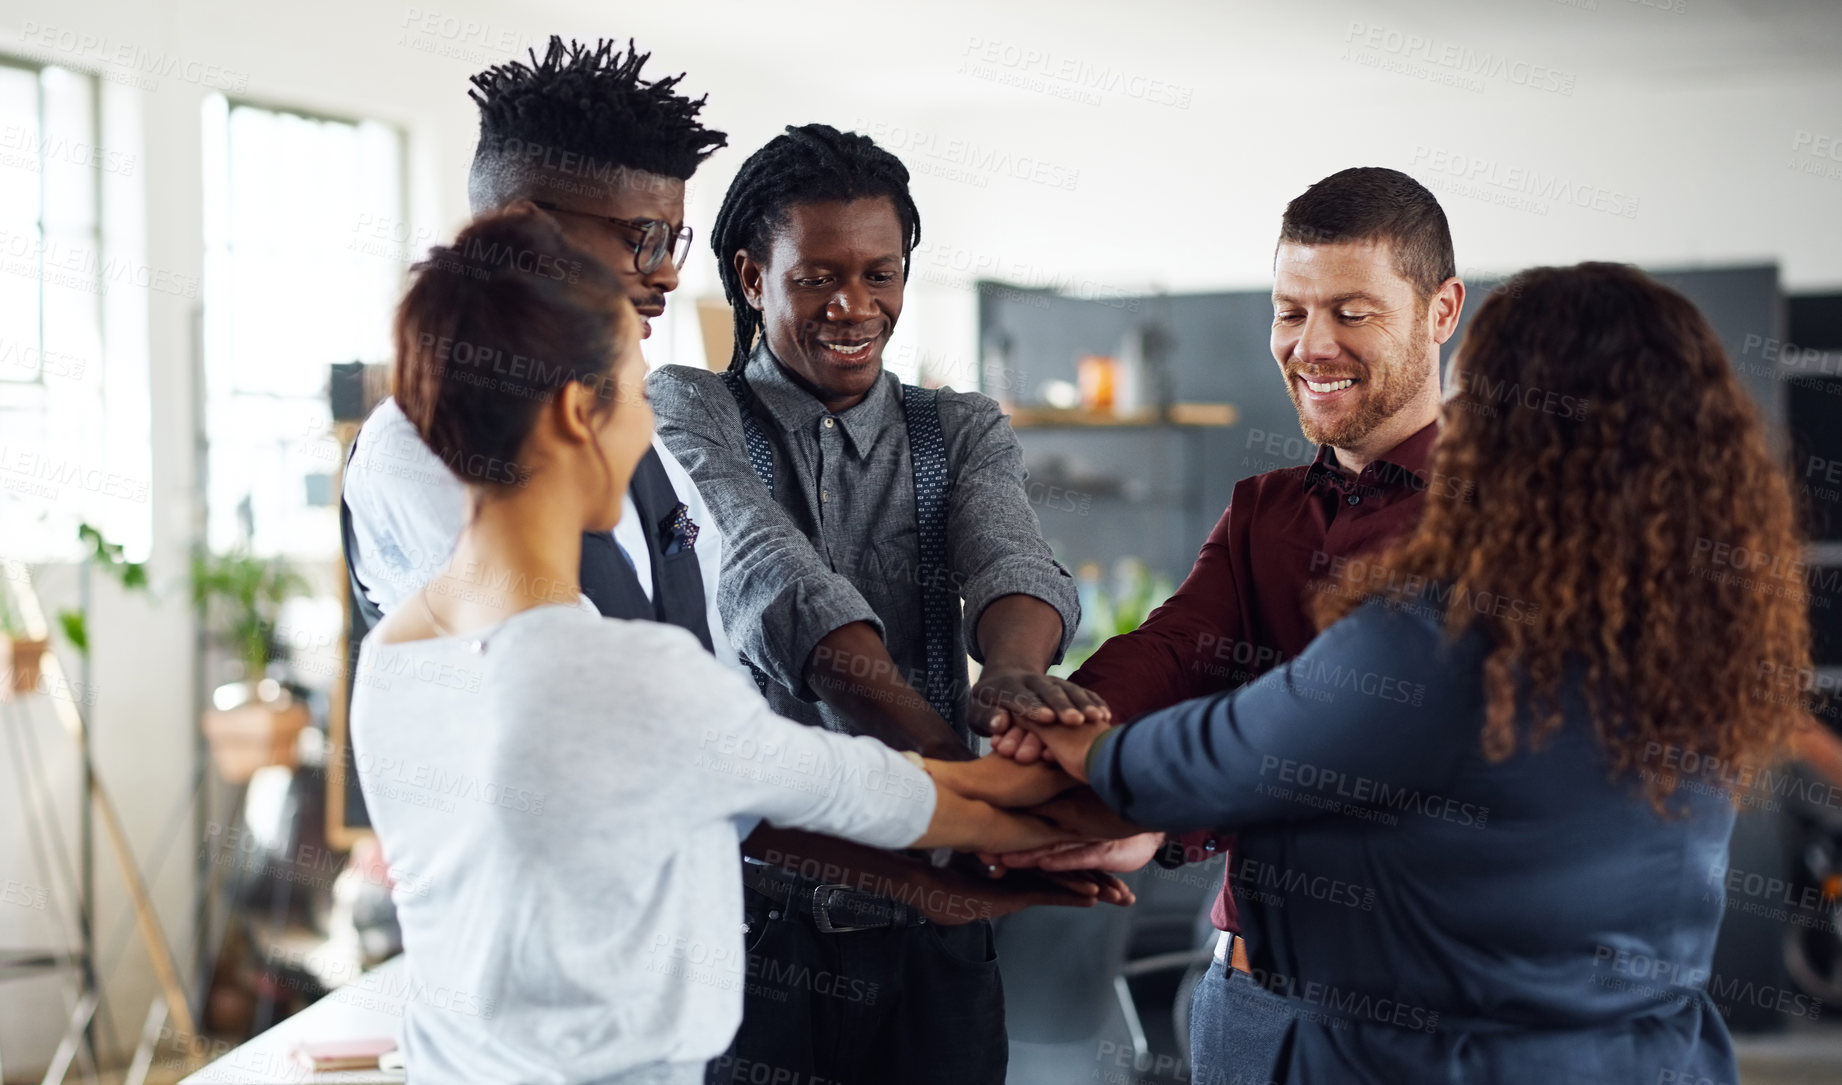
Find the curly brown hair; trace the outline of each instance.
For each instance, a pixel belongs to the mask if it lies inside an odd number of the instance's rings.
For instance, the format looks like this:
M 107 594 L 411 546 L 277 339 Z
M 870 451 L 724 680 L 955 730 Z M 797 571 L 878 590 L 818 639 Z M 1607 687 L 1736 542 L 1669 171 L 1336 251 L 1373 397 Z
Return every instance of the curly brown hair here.
M 1761 422 L 1708 322 L 1684 296 L 1625 264 L 1586 263 L 1522 271 L 1486 298 L 1458 350 L 1431 471 L 1434 478 L 1472 480 L 1473 485 L 1428 487 L 1422 519 L 1411 534 L 1325 588 L 1314 608 L 1324 626 L 1375 597 L 1405 603 L 1421 585 L 1438 585 L 1450 638 L 1476 627 L 1488 635 L 1482 751 L 1492 762 L 1508 759 L 1522 744 L 1535 751 L 1562 726 L 1562 684 L 1578 677 L 1614 777 L 1636 774 L 1659 812 L 1685 773 L 1710 764 L 1728 787 L 1780 757 L 1791 733 L 1809 719 L 1810 646 L 1802 552 L 1788 479 L 1769 450 Z M 1518 707 L 1530 709 L 1526 735 L 1517 733 Z

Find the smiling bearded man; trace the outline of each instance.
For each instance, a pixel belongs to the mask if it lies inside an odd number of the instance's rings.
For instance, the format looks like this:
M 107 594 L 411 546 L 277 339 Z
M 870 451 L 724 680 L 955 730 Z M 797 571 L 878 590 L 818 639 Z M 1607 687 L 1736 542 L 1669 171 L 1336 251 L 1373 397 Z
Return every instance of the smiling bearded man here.
M 1320 180 L 1286 207 L 1275 257 L 1271 346 L 1306 437 L 1321 445 L 1313 464 L 1286 467 L 1242 480 L 1183 585 L 1134 632 L 1108 640 L 1071 679 L 1104 698 L 1115 716 L 1125 721 L 1192 698 L 1233 689 L 1299 654 L 1318 632 L 1309 608 L 1314 587 L 1353 556 L 1373 552 L 1412 528 L 1429 485 L 1455 485 L 1454 480 L 1429 479 L 1426 466 L 1438 430 L 1440 347 L 1454 335 L 1464 298 L 1445 215 L 1433 195 L 1407 175 L 1383 168 L 1353 168 Z M 1287 978 L 1271 967 L 1250 973 L 1233 886 L 1284 901 L 1270 881 L 1275 872 L 1231 855 L 1212 917 L 1219 931 L 1215 965 L 1197 986 L 1191 1017 L 1192 1080 L 1268 1082 L 1296 1004 L 1278 995 Z M 1174 837 L 1151 833 L 1119 841 L 1003 857 L 1005 866 L 1134 871 L 1154 857 L 1166 868 L 1211 859 L 1233 845 L 1228 834 L 1203 832 Z M 994 749 L 1025 762 L 1041 756 L 1041 741 L 1014 727 L 997 736 Z M 1311 879 L 1328 871 L 1294 869 L 1277 873 Z M 1259 951 L 1261 931 L 1252 930 L 1248 940 Z

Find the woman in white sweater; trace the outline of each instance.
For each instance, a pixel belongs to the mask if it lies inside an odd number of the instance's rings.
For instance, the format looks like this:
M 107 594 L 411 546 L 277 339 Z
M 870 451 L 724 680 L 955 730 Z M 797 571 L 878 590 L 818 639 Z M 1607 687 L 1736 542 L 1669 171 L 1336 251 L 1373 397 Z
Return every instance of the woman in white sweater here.
M 552 220 L 528 207 L 481 218 L 423 264 L 398 313 L 393 395 L 429 447 L 469 485 L 470 517 L 447 568 L 390 614 L 364 643 L 352 709 L 353 742 L 366 803 L 392 869 L 410 979 L 403 1043 L 413 1078 L 422 1082 L 701 1082 L 705 1061 L 723 1052 L 739 1020 L 746 975 L 737 844 L 761 818 L 886 848 L 951 846 L 1009 853 L 1071 838 L 1046 822 L 993 807 L 1042 802 L 1072 784 L 1061 773 L 977 762 L 927 763 L 868 738 L 847 738 L 777 718 L 747 681 L 722 667 L 681 628 L 600 618 L 576 585 L 583 533 L 612 530 L 633 470 L 651 440 L 638 317 L 606 269 L 566 247 Z

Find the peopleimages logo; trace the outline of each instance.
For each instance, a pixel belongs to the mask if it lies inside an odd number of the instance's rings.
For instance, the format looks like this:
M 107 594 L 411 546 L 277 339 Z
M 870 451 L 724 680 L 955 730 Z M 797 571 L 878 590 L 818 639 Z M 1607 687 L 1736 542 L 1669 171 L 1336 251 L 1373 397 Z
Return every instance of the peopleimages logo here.
M 19 39 L 28 55 L 56 63 L 74 62 L 83 66 L 98 65 L 104 78 L 149 91 L 157 89 L 159 78 L 177 78 L 186 83 L 240 94 L 248 90 L 249 74 L 103 34 L 27 21 L 23 24 Z
M 1471 90 L 1482 90 L 1482 80 L 1501 80 L 1515 86 L 1572 96 L 1577 82 L 1573 72 L 1487 50 L 1481 51 L 1455 41 L 1449 41 L 1359 21 L 1351 21 L 1343 39 L 1351 49 L 1343 58 L 1371 64 L 1374 58 L 1383 54 L 1401 64 L 1426 64 L 1444 76 L 1436 80 Z M 1428 79 L 1417 70 L 1404 69 L 1400 73 Z M 1365 54 L 1353 52 L 1358 48 L 1371 51 Z
M 1470 155 L 1440 147 L 1417 145 L 1411 158 L 1414 165 L 1470 185 L 1540 201 L 1569 205 L 1626 218 L 1636 218 L 1639 207 L 1638 197 L 1553 172 L 1512 164 L 1487 156 Z M 1545 213 L 1546 204 L 1532 202 L 1525 208 Z
M 1350 801 L 1353 806 L 1367 809 L 1408 812 L 1466 827 L 1487 827 L 1489 807 L 1345 771 L 1272 755 L 1263 755 L 1259 772 L 1263 780 L 1272 779 L 1292 786 L 1301 802 L 1309 795 Z M 1268 785 L 1263 783 L 1264 793 L 1279 794 Z
M 959 73 L 1092 105 L 1100 105 L 1102 94 L 1116 94 L 1129 99 L 1187 110 L 1192 102 L 1195 88 L 1173 83 L 1159 77 L 1040 48 L 971 35 L 962 50 Z
M 1079 182 L 1079 169 L 1006 147 L 998 147 L 926 129 L 859 118 L 853 124 L 854 130 L 866 133 L 891 152 L 899 155 L 919 172 L 984 188 L 989 187 L 989 176 L 1003 176 L 1073 192 Z
M 0 162 L 33 172 L 40 172 L 41 160 L 66 162 L 125 177 L 134 175 L 137 159 L 120 151 L 107 150 L 93 143 L 29 129 L 25 125 L 13 124 L 0 129 Z

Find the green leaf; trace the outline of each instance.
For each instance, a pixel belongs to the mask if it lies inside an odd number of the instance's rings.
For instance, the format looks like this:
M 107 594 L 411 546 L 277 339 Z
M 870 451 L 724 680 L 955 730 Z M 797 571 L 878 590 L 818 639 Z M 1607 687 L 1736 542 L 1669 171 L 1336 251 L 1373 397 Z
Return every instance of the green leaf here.
M 65 637 L 79 653 L 87 656 L 89 648 L 85 615 L 81 611 L 68 609 L 58 612 L 57 620 Z
M 281 558 L 259 559 L 241 548 L 223 554 L 197 553 L 192 564 L 192 596 L 197 613 L 219 643 L 236 651 L 243 661 L 250 680 L 260 679 L 273 654 L 274 629 L 283 604 L 308 590 L 308 582 Z
M 77 531 L 80 542 L 84 544 L 89 552 L 84 560 L 116 579 L 127 590 L 148 591 L 149 585 L 145 564 L 128 562 L 124 558 L 125 551 L 121 545 L 108 541 L 97 528 L 87 523 L 80 523 Z

